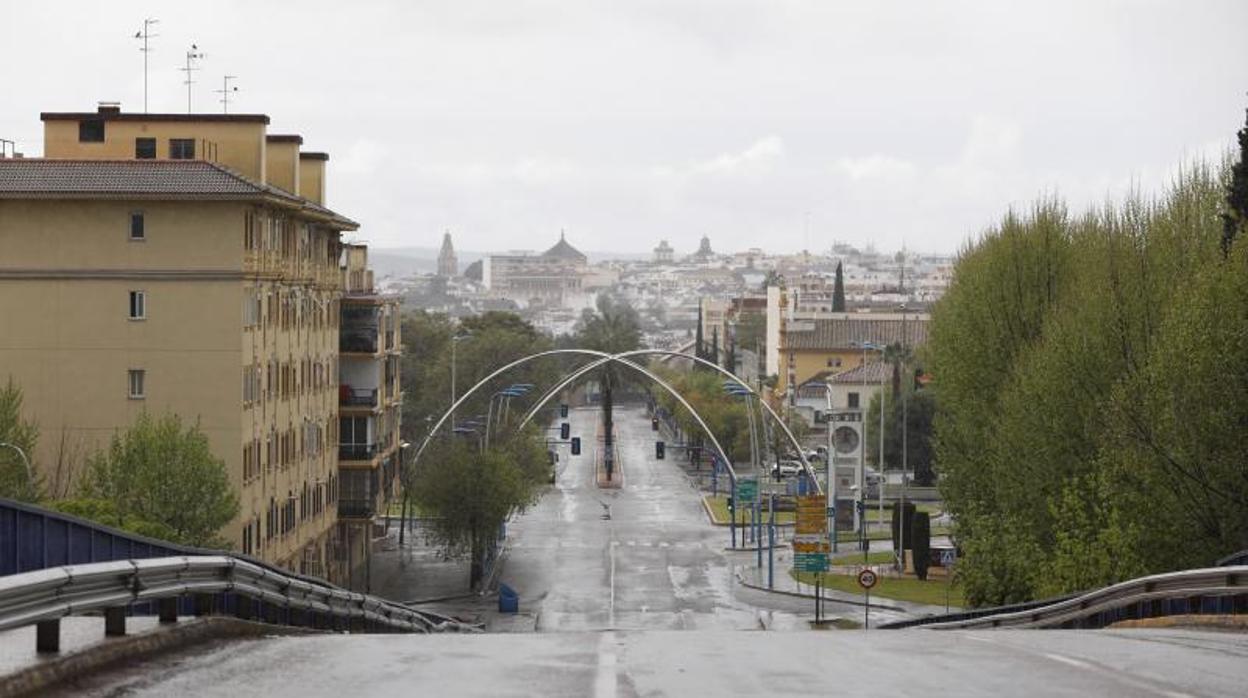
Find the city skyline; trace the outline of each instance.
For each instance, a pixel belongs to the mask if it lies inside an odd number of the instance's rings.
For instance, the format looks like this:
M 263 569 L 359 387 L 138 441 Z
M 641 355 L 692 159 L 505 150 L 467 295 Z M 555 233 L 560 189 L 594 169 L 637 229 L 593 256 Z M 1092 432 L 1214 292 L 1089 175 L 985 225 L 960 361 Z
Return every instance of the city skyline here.
M 444 6 L 373 2 L 342 23 L 333 4 L 215 6 L 70 3 L 68 8 L 9 3 L 2 53 L 8 89 L 0 134 L 30 156 L 38 155 L 40 110 L 90 111 L 98 100 L 120 101 L 125 112 L 142 110 L 142 58 L 135 35 L 146 16 L 160 18 L 150 56 L 150 110 L 177 113 L 186 110 L 185 53 L 194 44 L 202 54 L 192 96 L 195 111 L 215 112 L 223 75 L 234 75 L 231 111 L 274 115 L 273 131 L 308 134 L 310 148 L 332 153 L 330 204 L 358 213 L 362 238 L 376 248 L 434 245 L 446 227 L 478 249 L 511 249 L 566 228 L 583 249 L 643 253 L 664 237 L 680 250 L 706 233 L 720 249 L 821 250 L 834 239 L 861 246 L 951 253 L 1013 208 L 1050 193 L 1066 198 L 1073 211 L 1118 197 L 1133 186 L 1148 195 L 1161 189 L 1178 167 L 1197 157 L 1221 158 L 1243 110 L 1248 59 L 1234 32 L 1248 21 L 1248 6 L 1231 2 L 1175 7 L 1114 3 L 1035 3 L 1020 7 L 902 3 L 867 8 L 817 3 L 726 3 L 711 17 L 687 3 L 629 5 L 470 2 Z M 38 52 L 42 70 L 19 70 L 20 57 Z M 232 21 L 244 9 L 253 22 Z

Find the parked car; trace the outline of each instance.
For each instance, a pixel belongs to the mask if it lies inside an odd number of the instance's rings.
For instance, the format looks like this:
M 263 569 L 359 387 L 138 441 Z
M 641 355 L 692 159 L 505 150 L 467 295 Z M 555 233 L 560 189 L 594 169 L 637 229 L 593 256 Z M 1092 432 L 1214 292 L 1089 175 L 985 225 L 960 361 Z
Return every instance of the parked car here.
M 772 477 L 776 479 L 783 479 L 787 477 L 795 476 L 804 469 L 800 461 L 792 460 L 784 460 L 774 464 L 771 470 Z

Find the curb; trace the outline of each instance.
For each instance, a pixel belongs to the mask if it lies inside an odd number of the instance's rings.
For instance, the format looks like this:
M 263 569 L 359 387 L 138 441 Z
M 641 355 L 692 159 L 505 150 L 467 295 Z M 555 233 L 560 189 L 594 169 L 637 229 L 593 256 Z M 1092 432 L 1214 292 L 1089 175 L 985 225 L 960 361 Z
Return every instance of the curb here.
M 791 597 L 814 600 L 816 597 L 812 594 L 798 592 L 779 589 L 769 589 L 765 586 L 746 581 L 739 571 L 734 570 L 734 574 L 741 585 L 754 590 Z M 820 597 L 826 601 L 830 601 L 863 607 L 867 606 L 865 602 L 843 598 L 839 596 L 826 596 Z M 888 610 L 921 617 L 921 616 L 907 609 L 880 603 L 871 603 L 872 608 Z

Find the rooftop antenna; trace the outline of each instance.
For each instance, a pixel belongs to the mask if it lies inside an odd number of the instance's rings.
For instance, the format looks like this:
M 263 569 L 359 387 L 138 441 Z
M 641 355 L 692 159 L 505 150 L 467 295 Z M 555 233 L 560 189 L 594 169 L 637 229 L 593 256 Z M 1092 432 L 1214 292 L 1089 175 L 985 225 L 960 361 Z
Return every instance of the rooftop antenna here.
M 144 55 L 144 113 L 148 113 L 148 54 L 155 49 L 149 46 L 149 40 L 160 36 L 151 33 L 151 27 L 160 21 L 155 18 L 145 18 L 143 25 L 143 30 L 136 33 L 134 38 L 143 40 L 143 46 L 139 49 Z
M 237 76 L 231 75 L 225 75 L 223 78 L 223 88 L 216 91 L 222 95 L 220 101 L 223 106 L 223 113 L 228 114 L 228 107 L 230 99 L 230 94 L 238 91 L 238 87 L 231 87 L 229 83 L 233 80 L 237 79 Z
M 184 82 L 187 88 L 187 113 L 192 114 L 192 86 L 195 81 L 193 79 L 193 71 L 201 69 L 193 63 L 206 57 L 206 53 L 199 50 L 196 44 L 192 44 L 190 48 L 186 53 L 186 65 L 181 70 L 186 73 L 186 78 Z

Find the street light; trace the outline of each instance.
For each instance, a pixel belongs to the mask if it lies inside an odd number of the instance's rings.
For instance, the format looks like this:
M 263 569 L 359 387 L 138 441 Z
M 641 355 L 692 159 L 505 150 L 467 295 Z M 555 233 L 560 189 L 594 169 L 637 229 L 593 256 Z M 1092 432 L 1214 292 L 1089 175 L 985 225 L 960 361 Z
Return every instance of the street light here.
M 501 404 L 496 417 L 494 410 L 495 400 L 501 398 L 508 407 L 510 398 L 523 396 L 533 388 L 533 384 L 514 384 L 504 389 L 496 392 L 490 397 L 486 418 L 485 444 L 488 448 L 490 436 L 491 425 L 496 423 L 501 427 L 504 422 L 503 409 Z
M 452 424 L 454 420 L 454 415 L 453 408 L 456 402 L 457 397 L 456 390 L 456 351 L 458 342 L 472 336 L 469 332 L 452 334 L 451 339 L 452 348 L 451 367 L 451 401 L 450 401 L 452 412 L 451 414 Z
M 879 480 L 877 485 L 878 519 L 877 523 L 883 525 L 884 517 L 883 492 L 884 484 L 884 443 L 885 421 L 885 401 L 886 397 L 885 380 L 887 372 L 881 371 L 880 392 L 879 390 L 880 402 L 879 448 L 877 455 L 877 476 Z M 869 342 L 850 342 L 854 345 L 861 346 L 864 352 L 864 359 L 863 390 L 865 395 L 866 376 L 865 369 L 865 358 L 867 350 L 879 352 L 881 363 L 883 363 L 886 347 L 867 341 Z M 864 489 L 863 495 L 864 501 L 864 511 L 867 485 L 864 477 L 862 484 Z M 864 419 L 864 448 L 863 461 L 865 469 L 865 416 Z

